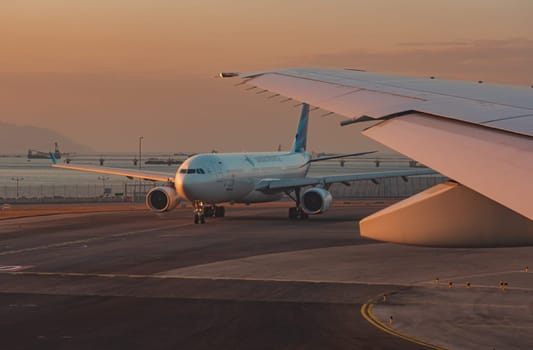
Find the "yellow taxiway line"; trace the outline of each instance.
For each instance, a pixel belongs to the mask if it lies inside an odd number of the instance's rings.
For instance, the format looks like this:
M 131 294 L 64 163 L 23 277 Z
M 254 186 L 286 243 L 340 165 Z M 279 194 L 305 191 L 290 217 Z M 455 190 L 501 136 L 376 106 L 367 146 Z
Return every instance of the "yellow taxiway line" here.
M 382 322 L 373 314 L 372 310 L 375 305 L 375 301 L 372 300 L 362 305 L 360 310 L 361 314 L 368 322 L 382 331 L 405 340 L 425 347 L 430 349 L 439 350 L 446 350 L 446 348 L 435 345 L 401 333 Z
M 230 277 L 216 276 L 173 275 L 143 274 L 102 273 L 71 272 L 19 271 L 0 271 L 0 275 L 23 276 L 73 277 L 114 278 L 143 279 L 156 279 L 165 280 L 179 279 L 202 280 L 250 281 L 275 282 L 324 283 L 355 284 L 382 285 L 381 283 L 367 283 L 360 281 L 343 281 L 313 280 L 300 280 L 277 278 Z M 429 349 L 438 350 L 446 350 L 446 348 L 441 346 L 435 345 L 405 334 L 403 334 L 378 319 L 373 313 L 373 309 L 379 299 L 375 298 L 361 305 L 360 312 L 364 319 L 372 325 L 384 332 Z M 398 286 L 409 286 L 405 284 L 395 284 Z M 497 287 L 488 286 L 486 288 L 494 289 Z

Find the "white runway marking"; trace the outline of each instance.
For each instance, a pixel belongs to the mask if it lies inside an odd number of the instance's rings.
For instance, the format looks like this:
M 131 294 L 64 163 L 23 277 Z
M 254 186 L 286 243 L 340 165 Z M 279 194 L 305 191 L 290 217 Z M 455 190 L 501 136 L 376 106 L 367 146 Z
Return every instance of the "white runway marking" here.
M 85 239 L 81 239 L 72 241 L 61 242 L 52 244 L 21 249 L 8 251 L 0 252 L 0 256 L 4 256 L 47 249 L 51 248 L 55 248 L 79 244 L 83 244 L 100 240 L 103 240 L 111 238 L 124 237 L 132 235 L 154 232 L 154 231 L 165 230 L 194 225 L 191 223 L 186 224 L 160 227 L 135 231 L 131 231 L 103 236 L 93 237 Z
M 23 266 L 11 265 L 7 265 L 5 266 L 0 266 L 0 272 L 13 272 L 20 271 L 32 268 L 34 266 Z

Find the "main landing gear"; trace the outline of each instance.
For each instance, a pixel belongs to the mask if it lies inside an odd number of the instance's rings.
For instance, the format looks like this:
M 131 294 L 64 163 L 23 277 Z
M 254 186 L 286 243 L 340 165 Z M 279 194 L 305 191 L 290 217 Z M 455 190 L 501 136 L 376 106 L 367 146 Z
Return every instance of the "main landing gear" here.
M 297 206 L 289 208 L 288 216 L 289 220 L 304 220 L 308 219 L 308 214 L 303 211 L 300 204 L 300 189 L 298 188 L 294 190 L 295 193 L 294 198 L 290 193 L 286 193 L 289 197 L 295 201 L 296 205 Z
M 225 207 L 221 206 L 212 205 L 212 206 L 205 207 L 204 212 L 205 216 L 210 217 L 224 217 L 225 215 Z
M 214 205 L 210 206 L 205 206 L 205 203 L 201 201 L 193 201 L 193 205 L 194 221 L 195 224 L 205 224 L 205 217 L 225 217 L 225 208 L 222 206 L 218 206 Z
M 289 209 L 289 214 L 288 216 L 290 220 L 304 220 L 308 219 L 308 214 L 305 213 L 301 208 L 297 207 L 292 207 L 290 208 Z

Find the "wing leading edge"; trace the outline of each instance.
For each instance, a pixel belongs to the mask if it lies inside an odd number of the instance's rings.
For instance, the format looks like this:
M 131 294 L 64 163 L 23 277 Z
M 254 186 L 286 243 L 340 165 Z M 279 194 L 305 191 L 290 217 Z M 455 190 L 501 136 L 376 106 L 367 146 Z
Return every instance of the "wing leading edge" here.
M 315 68 L 296 68 L 252 73 L 239 75 L 247 84 L 297 100 L 349 118 L 354 121 L 373 119 L 387 119 L 414 111 L 476 124 L 526 135 L 533 136 L 533 89 L 524 87 L 507 86 L 492 84 L 405 77 L 350 70 Z
M 168 174 L 152 172 L 137 171 L 133 170 L 116 168 L 106 167 L 87 166 L 75 165 L 67 164 L 69 165 L 56 164 L 52 164 L 52 167 L 57 168 L 73 170 L 106 174 L 112 175 L 125 176 L 129 178 L 135 178 L 147 180 L 152 181 L 164 182 L 168 182 L 172 183 L 175 181 L 174 176 Z

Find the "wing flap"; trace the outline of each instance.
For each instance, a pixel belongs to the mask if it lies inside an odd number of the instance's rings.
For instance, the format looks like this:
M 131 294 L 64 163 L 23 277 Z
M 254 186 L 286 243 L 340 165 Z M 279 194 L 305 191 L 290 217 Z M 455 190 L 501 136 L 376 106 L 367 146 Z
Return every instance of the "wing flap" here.
M 363 134 L 379 142 L 424 164 L 503 205 L 533 220 L 533 186 L 531 180 L 533 172 L 533 141 L 529 137 L 485 127 L 417 113 L 412 113 L 380 123 L 365 130 Z

